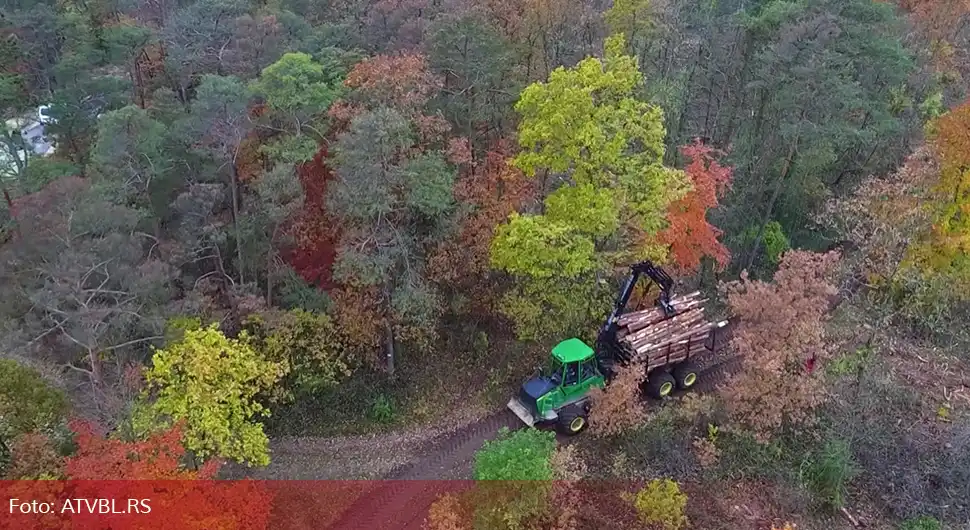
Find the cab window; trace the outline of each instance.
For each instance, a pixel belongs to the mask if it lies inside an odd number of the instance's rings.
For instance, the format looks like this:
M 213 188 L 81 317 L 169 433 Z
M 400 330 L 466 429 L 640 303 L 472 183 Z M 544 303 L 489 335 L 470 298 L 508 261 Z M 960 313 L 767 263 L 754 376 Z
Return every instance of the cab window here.
M 578 362 L 570 362 L 572 363 L 567 363 L 566 367 L 564 385 L 573 385 L 579 383 L 579 369 L 580 367 Z
M 582 372 L 581 377 L 583 381 L 596 376 L 600 374 L 599 373 L 596 364 L 595 358 L 590 358 L 582 363 Z

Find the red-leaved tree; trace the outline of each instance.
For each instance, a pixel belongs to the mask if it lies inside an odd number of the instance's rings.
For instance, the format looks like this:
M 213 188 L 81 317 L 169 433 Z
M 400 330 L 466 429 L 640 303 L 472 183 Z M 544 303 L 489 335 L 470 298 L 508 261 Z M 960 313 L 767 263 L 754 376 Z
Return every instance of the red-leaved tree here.
M 718 206 L 718 197 L 722 196 L 729 186 L 732 178 L 732 168 L 720 165 L 717 159 L 720 153 L 696 139 L 692 144 L 680 147 L 681 152 L 690 162 L 685 169 L 693 184 L 693 189 L 685 197 L 670 204 L 667 216 L 670 225 L 659 234 L 660 241 L 670 247 L 670 258 L 677 267 L 685 271 L 696 271 L 705 255 L 712 257 L 722 269 L 730 260 L 729 250 L 718 240 L 722 232 L 708 222 L 706 216 L 709 210 Z
M 196 470 L 184 467 L 186 451 L 181 442 L 182 430 L 179 426 L 154 434 L 143 440 L 129 442 L 102 436 L 88 422 L 74 421 L 69 425 L 76 432 L 77 453 L 66 459 L 65 467 L 69 478 L 79 482 L 71 482 L 71 496 L 75 498 L 146 498 L 151 500 L 152 511 L 167 516 L 139 519 L 139 528 L 228 528 L 243 530 L 268 529 L 270 513 L 270 494 L 261 484 L 250 480 L 232 481 L 214 481 L 220 463 L 209 461 Z M 103 514 L 77 513 L 70 516 L 74 527 L 85 527 L 102 522 Z
M 826 336 L 824 324 L 830 305 L 830 298 L 839 292 L 831 282 L 840 254 L 833 252 L 822 254 L 805 251 L 791 251 L 784 254 L 773 282 L 749 280 L 745 271 L 740 280 L 723 286 L 736 326 L 732 333 L 731 346 L 742 358 L 741 370 L 732 376 L 720 390 L 735 421 L 749 428 L 762 440 L 767 440 L 784 426 L 802 424 L 812 419 L 812 411 L 827 399 L 822 372 L 817 365 L 832 356 L 833 348 Z
M 76 454 L 66 459 L 66 472 L 72 479 L 81 480 L 192 480 L 213 478 L 220 465 L 215 461 L 209 461 L 197 470 L 187 470 L 181 464 L 186 451 L 181 442 L 183 432 L 179 425 L 155 434 L 144 440 L 131 442 L 104 437 L 97 433 L 93 425 L 82 421 L 73 421 L 70 428 L 75 432 Z
M 327 148 L 322 146 L 313 159 L 298 166 L 297 171 L 304 194 L 303 207 L 292 224 L 291 232 L 295 245 L 286 255 L 286 261 L 304 280 L 322 289 L 331 289 L 334 285 L 331 279 L 333 262 L 336 254 L 335 247 L 338 236 L 334 223 L 328 218 L 325 207 L 325 200 L 328 183 L 333 180 L 333 172 L 327 164 Z

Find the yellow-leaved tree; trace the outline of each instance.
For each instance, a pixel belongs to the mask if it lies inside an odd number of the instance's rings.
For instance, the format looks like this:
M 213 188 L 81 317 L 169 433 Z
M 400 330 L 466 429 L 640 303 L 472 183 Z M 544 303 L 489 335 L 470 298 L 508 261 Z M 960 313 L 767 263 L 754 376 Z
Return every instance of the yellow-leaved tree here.
M 911 259 L 924 274 L 945 276 L 949 280 L 956 283 L 958 288 L 954 292 L 970 293 L 966 287 L 970 286 L 970 133 L 970 100 L 930 123 L 930 144 L 934 151 L 939 165 L 939 179 L 933 190 L 930 208 L 933 221 L 930 235 L 912 248 Z
M 669 204 L 689 192 L 691 185 L 684 172 L 662 165 L 665 132 L 661 109 L 636 97 L 643 78 L 634 57 L 624 54 L 625 37 L 619 34 L 606 39 L 604 58 L 587 58 L 572 68 L 561 67 L 552 72 L 546 82 L 536 82 L 524 89 L 515 108 L 521 117 L 517 138 L 522 150 L 512 161 L 527 177 L 538 180 L 538 191 L 544 200 L 541 214 L 514 214 L 496 229 L 491 248 L 492 267 L 516 277 L 515 288 L 504 298 L 501 311 L 515 323 L 517 335 L 524 340 L 589 332 L 609 306 L 614 289 L 593 279 L 613 276 L 614 267 L 647 258 L 663 260 L 667 248 L 657 240 L 657 233 L 665 227 Z
M 268 439 L 258 418 L 269 414 L 268 410 L 255 399 L 257 395 L 273 386 L 284 372 L 281 364 L 267 360 L 251 346 L 245 331 L 236 339 L 227 338 L 215 323 L 207 327 L 190 326 L 184 330 L 181 337 L 154 353 L 151 368 L 144 373 L 147 384 L 145 397 L 151 399 L 134 417 L 135 432 L 143 433 L 181 421 L 185 422 L 184 445 L 199 458 L 222 457 L 246 464 L 263 466 L 269 463 Z

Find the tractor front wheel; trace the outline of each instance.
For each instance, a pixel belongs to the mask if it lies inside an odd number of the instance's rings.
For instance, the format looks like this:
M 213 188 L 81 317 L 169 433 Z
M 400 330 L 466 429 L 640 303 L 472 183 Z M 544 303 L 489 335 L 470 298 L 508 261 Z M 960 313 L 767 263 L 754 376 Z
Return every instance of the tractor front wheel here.
M 557 425 L 557 430 L 563 434 L 572 436 L 578 434 L 587 428 L 588 424 L 586 414 L 581 410 L 574 410 L 566 410 L 561 412 Z
M 661 399 L 670 395 L 676 387 L 676 381 L 672 375 L 665 371 L 658 370 L 649 376 L 647 386 L 647 391 L 650 397 L 657 399 Z

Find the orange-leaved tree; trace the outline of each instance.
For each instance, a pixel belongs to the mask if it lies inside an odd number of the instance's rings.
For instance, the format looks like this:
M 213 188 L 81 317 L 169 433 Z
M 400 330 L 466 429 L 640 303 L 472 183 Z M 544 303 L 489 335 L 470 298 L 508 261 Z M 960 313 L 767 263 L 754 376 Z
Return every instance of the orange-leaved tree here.
M 914 247 L 912 256 L 916 264 L 924 273 L 944 275 L 964 287 L 970 286 L 970 100 L 934 121 L 931 126 L 931 143 L 939 163 L 939 180 L 935 188 L 931 207 L 933 216 L 932 232 L 927 239 Z
M 197 469 L 186 468 L 186 451 L 181 442 L 183 435 L 181 424 L 151 435 L 143 440 L 128 441 L 102 436 L 91 423 L 73 420 L 70 425 L 75 432 L 76 453 L 66 459 L 66 471 L 69 478 L 80 482 L 72 483 L 72 496 L 83 498 L 113 497 L 150 498 L 152 511 L 165 517 L 145 518 L 139 522 L 141 528 L 231 528 L 237 530 L 254 530 L 269 528 L 270 496 L 264 487 L 253 481 L 213 481 L 220 464 L 211 459 Z M 98 522 L 96 518 L 104 515 L 77 513 L 71 517 L 76 525 Z
M 736 324 L 731 340 L 731 347 L 742 356 L 741 370 L 729 378 L 721 391 L 733 419 L 743 426 L 750 428 L 759 439 L 766 440 L 784 427 L 806 423 L 812 419 L 812 411 L 826 400 L 822 371 L 816 364 L 829 358 L 833 350 L 827 340 L 824 325 L 830 305 L 830 298 L 839 292 L 831 282 L 840 254 L 833 252 L 822 254 L 805 251 L 788 251 L 782 258 L 773 282 L 750 280 L 744 272 L 741 280 L 724 285 L 727 300 Z
M 443 241 L 432 252 L 428 264 L 430 277 L 440 285 L 446 286 L 467 295 L 471 303 L 470 312 L 488 313 L 492 312 L 502 292 L 490 278 L 490 246 L 496 227 L 505 222 L 510 214 L 525 206 L 527 202 L 535 197 L 535 184 L 509 163 L 514 147 L 506 141 L 500 141 L 480 160 L 463 173 L 455 183 L 455 198 L 469 210 L 461 216 L 458 229 L 454 236 Z
M 718 207 L 718 199 L 727 189 L 731 183 L 733 168 L 720 165 L 717 159 L 720 153 L 698 140 L 691 144 L 680 147 L 681 153 L 691 162 L 684 168 L 694 187 L 682 198 L 670 204 L 667 215 L 668 227 L 659 234 L 660 241 L 670 247 L 669 257 L 678 268 L 684 271 L 697 271 L 703 257 L 708 256 L 714 259 L 721 269 L 730 262 L 730 252 L 718 239 L 723 232 L 709 223 L 706 217 L 709 210 Z
M 180 424 L 167 430 L 154 434 L 143 440 L 128 442 L 119 439 L 107 438 L 97 433 L 93 424 L 81 421 L 71 421 L 71 428 L 75 433 L 76 453 L 66 459 L 67 474 L 74 480 L 191 480 L 212 478 L 220 465 L 214 460 L 209 461 L 197 470 L 187 470 L 180 464 L 186 452 L 181 442 L 183 431 Z

